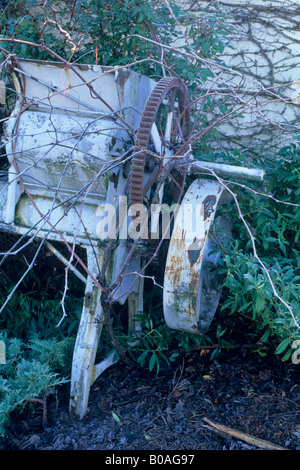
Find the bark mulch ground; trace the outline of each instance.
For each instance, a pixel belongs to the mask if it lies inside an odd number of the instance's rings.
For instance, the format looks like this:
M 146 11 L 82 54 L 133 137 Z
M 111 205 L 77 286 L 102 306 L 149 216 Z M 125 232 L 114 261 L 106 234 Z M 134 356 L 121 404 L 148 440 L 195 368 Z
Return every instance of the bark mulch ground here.
M 171 367 L 163 366 L 158 375 L 139 368 L 132 370 L 120 363 L 114 366 L 101 375 L 92 387 L 88 413 L 82 421 L 68 414 L 68 387 L 62 389 L 47 398 L 47 421 L 43 427 L 42 405 L 35 405 L 35 414 L 13 414 L 8 437 L 0 443 L 0 449 L 8 450 L 144 450 L 253 450 L 279 447 L 291 450 L 300 450 L 300 365 L 282 363 L 275 357 L 262 357 L 252 354 L 225 354 L 211 362 L 208 356 L 196 351 L 189 357 L 181 356 Z

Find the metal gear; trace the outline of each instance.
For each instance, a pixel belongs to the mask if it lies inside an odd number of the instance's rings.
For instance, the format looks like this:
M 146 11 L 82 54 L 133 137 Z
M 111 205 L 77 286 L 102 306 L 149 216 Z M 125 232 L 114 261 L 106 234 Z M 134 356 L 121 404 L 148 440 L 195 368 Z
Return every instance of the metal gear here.
M 161 157 L 169 156 L 184 153 L 185 143 L 189 136 L 190 132 L 190 112 L 188 94 L 185 85 L 179 78 L 173 77 L 165 77 L 160 80 L 155 87 L 149 97 L 144 108 L 141 119 L 139 128 L 137 132 L 132 160 L 130 180 L 130 204 L 142 204 L 144 195 L 144 177 L 147 152 L 151 139 L 151 134 L 155 130 L 160 139 L 161 145 L 161 149 L 156 149 Z M 168 107 L 163 106 L 166 98 L 168 98 Z M 165 135 L 166 125 L 168 128 L 168 136 Z

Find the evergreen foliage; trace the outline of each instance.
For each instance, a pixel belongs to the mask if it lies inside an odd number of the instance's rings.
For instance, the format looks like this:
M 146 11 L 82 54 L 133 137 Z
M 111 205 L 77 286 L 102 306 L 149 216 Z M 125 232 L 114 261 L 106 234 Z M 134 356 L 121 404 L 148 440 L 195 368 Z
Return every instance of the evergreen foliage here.
M 30 343 L 26 344 L 19 338 L 9 338 L 5 333 L 1 332 L 0 339 L 6 343 L 6 363 L 0 366 L 0 436 L 5 436 L 9 422 L 11 413 L 17 409 L 21 411 L 26 406 L 32 403 L 35 398 L 44 396 L 53 388 L 64 383 L 69 380 L 54 370 L 62 367 L 65 355 L 70 346 L 68 338 L 58 343 L 55 339 L 43 340 L 37 340 Z

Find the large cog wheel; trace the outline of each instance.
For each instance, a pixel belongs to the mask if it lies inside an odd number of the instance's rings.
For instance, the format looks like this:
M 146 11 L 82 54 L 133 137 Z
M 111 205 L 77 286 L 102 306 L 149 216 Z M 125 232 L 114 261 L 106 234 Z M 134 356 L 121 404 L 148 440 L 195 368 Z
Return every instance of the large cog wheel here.
M 177 155 L 182 155 L 186 150 L 186 142 L 190 134 L 190 110 L 187 90 L 184 84 L 179 78 L 173 77 L 165 77 L 160 80 L 155 87 L 149 97 L 144 108 L 141 119 L 139 128 L 137 132 L 132 160 L 130 180 L 130 204 L 143 204 L 143 200 L 147 186 L 144 177 L 147 157 L 151 146 L 154 146 L 153 150 L 150 154 L 157 154 L 159 158 L 152 176 L 148 179 L 151 181 L 159 175 L 159 168 L 167 162 L 172 160 Z

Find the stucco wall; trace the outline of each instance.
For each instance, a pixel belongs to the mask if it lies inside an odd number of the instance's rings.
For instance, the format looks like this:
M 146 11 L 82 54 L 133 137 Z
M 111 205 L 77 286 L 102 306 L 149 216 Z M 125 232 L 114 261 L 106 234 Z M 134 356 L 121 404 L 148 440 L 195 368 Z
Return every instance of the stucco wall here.
M 227 47 L 222 55 L 222 59 L 233 70 L 223 75 L 223 83 L 227 82 L 237 92 L 242 99 L 247 100 L 256 93 L 260 92 L 259 96 L 251 102 L 255 105 L 252 110 L 242 114 L 244 118 L 237 118 L 218 129 L 226 138 L 221 138 L 214 144 L 219 147 L 247 149 L 254 153 L 266 152 L 272 155 L 280 148 L 288 142 L 295 138 L 295 134 L 287 129 L 294 130 L 300 127 L 300 100 L 298 95 L 300 91 L 300 0 L 221 0 L 217 2 L 211 2 L 199 0 L 191 1 L 185 3 L 186 7 L 198 13 L 217 8 L 226 12 L 226 20 L 231 26 L 229 36 L 231 47 Z M 286 101 L 278 100 L 278 95 Z

